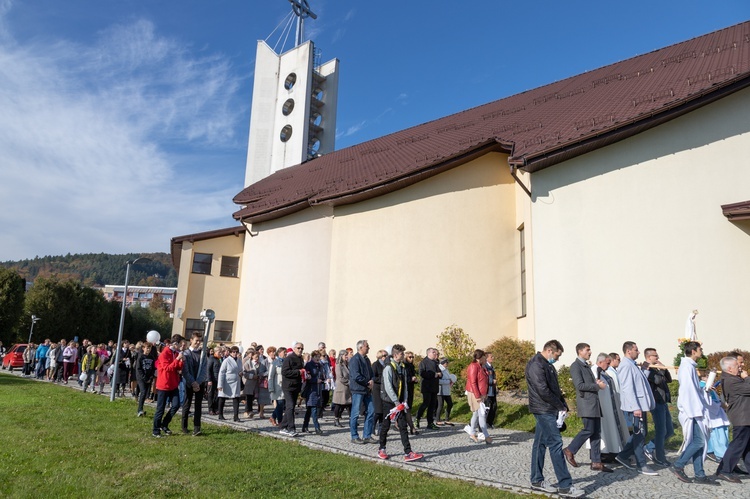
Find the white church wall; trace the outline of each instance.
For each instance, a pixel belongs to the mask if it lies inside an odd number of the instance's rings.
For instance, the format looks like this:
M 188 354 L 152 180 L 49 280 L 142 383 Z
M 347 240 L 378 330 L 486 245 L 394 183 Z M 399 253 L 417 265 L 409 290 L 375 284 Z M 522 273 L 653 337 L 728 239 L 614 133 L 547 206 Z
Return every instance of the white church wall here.
M 363 202 L 336 208 L 333 226 L 328 332 L 328 344 L 340 347 L 354 346 L 358 339 L 368 339 L 372 348 L 376 350 L 397 342 L 423 355 L 427 347 L 435 346 L 437 334 L 453 323 L 463 327 L 481 348 L 503 335 L 516 337 L 518 297 L 516 226 L 514 182 L 509 173 L 506 154 L 493 153 L 409 187 Z
M 293 341 L 303 341 L 307 349 L 325 338 L 329 281 L 332 210 L 327 207 L 316 207 L 272 221 L 254 224 L 250 229 L 254 237 L 246 236 L 243 260 L 244 269 L 239 295 L 238 336 L 244 348 L 254 341 L 265 345 L 290 346 Z
M 747 348 L 750 329 L 750 231 L 747 225 L 729 222 L 722 214 L 720 205 L 750 199 L 750 90 L 743 90 L 673 121 L 616 144 L 533 174 L 533 249 L 537 347 L 553 337 L 559 339 L 566 349 L 562 362 L 569 365 L 575 355 L 575 343 L 587 341 L 595 352 L 621 351 L 623 341 L 634 340 L 642 347 L 657 347 L 663 361 L 670 363 L 677 351 L 677 338 L 684 336 L 685 321 L 691 309 L 698 309 L 698 333 L 707 353 L 737 347 Z

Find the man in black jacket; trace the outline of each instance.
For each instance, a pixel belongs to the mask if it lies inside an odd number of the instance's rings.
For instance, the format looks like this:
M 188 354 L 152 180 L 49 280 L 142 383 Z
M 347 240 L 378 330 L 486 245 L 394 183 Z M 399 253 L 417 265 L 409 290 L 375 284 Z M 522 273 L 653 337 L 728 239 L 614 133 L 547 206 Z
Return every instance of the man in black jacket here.
M 439 352 L 434 348 L 428 348 L 426 357 L 419 363 L 419 374 L 422 379 L 421 386 L 421 390 L 423 398 L 423 402 L 420 407 L 417 414 L 417 428 L 420 428 L 420 421 L 426 409 L 427 413 L 427 429 L 438 430 L 438 426 L 434 424 L 434 418 L 437 407 L 437 397 L 439 390 L 439 380 L 442 376 L 437 358 Z
M 287 355 L 282 364 L 282 387 L 285 399 L 285 413 L 281 423 L 282 428 L 279 433 L 288 436 L 299 436 L 296 431 L 294 411 L 302 386 L 302 376 L 304 368 L 304 363 L 302 357 L 304 347 L 302 343 L 297 342 L 293 348 L 293 352 Z
M 536 423 L 531 462 L 531 484 L 533 489 L 561 495 L 567 497 L 581 497 L 585 492 L 573 486 L 571 476 L 568 470 L 562 450 L 562 439 L 560 435 L 560 428 L 564 421 L 563 417 L 569 409 L 560 390 L 556 371 L 552 364 L 557 361 L 564 350 L 559 341 L 550 339 L 544 346 L 543 350 L 530 359 L 525 370 L 529 396 L 529 410 L 535 417 Z M 543 475 L 545 450 L 549 450 L 553 466 L 558 482 L 557 486 L 553 486 Z

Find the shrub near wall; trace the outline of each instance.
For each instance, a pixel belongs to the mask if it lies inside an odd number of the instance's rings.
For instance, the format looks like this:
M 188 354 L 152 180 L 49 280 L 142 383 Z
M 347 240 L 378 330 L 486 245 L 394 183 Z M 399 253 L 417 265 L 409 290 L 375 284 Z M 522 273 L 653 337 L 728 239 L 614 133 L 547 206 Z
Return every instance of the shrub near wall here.
M 711 353 L 707 356 L 707 368 L 710 369 L 714 368 L 721 371 L 720 363 L 721 359 L 728 356 L 735 351 L 740 352 L 743 356 L 744 359 L 750 359 L 750 352 L 745 351 L 741 349 L 737 349 L 729 351 L 723 351 Z
M 485 351 L 491 352 L 494 357 L 494 367 L 496 372 L 498 388 L 499 391 L 509 391 L 526 390 L 527 388 L 525 377 L 525 367 L 529 360 L 536 353 L 534 345 L 531 341 L 526 341 L 508 337 L 504 337 L 497 340 L 485 348 Z

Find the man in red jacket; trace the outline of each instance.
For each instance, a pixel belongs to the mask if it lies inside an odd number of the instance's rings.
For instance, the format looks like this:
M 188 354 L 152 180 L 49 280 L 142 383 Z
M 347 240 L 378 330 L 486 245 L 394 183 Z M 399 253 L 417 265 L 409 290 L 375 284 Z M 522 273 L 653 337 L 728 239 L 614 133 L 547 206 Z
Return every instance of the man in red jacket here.
M 180 371 L 183 366 L 183 356 L 181 350 L 181 345 L 185 340 L 181 335 L 177 334 L 171 338 L 171 343 L 163 348 L 156 362 L 157 376 L 156 380 L 157 400 L 157 406 L 153 422 L 153 437 L 160 438 L 162 432 L 166 435 L 172 435 L 168 425 L 180 407 L 179 400 L 179 393 Z M 171 404 L 170 411 L 164 416 L 167 399 Z

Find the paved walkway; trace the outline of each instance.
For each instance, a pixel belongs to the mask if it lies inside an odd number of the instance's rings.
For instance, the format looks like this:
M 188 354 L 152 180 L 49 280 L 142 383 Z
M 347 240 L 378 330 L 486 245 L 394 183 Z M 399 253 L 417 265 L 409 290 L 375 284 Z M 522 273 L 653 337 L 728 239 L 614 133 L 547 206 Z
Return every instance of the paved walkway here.
M 434 431 L 426 430 L 419 435 L 410 437 L 413 450 L 425 454 L 425 459 L 407 464 L 399 461 L 402 453 L 398 432 L 389 431 L 388 451 L 394 456 L 385 462 L 376 457 L 378 446 L 374 444 L 351 444 L 348 428 L 334 427 L 330 411 L 326 411 L 322 422 L 323 436 L 308 434 L 295 438 L 281 436 L 268 420 L 253 419 L 239 423 L 218 420 L 204 411 L 203 418 L 204 423 L 228 426 L 243 431 L 253 431 L 265 436 L 296 441 L 307 447 L 349 455 L 412 471 L 416 470 L 443 477 L 465 480 L 518 493 L 530 493 L 529 474 L 533 433 L 496 429 L 489 431 L 494 440 L 491 445 L 472 443 L 459 424 Z M 584 489 L 587 497 L 594 498 L 705 498 L 729 498 L 750 497 L 750 479 L 743 479 L 743 484 L 732 484 L 722 481 L 713 486 L 682 483 L 666 469 L 660 469 L 660 476 L 643 476 L 618 466 L 613 473 L 595 473 L 590 470 L 587 451 L 583 448 L 576 456 L 581 467 L 575 468 L 569 467 L 575 486 Z M 555 482 L 553 471 L 547 455 L 545 476 Z M 707 475 L 714 474 L 718 465 L 706 460 L 705 467 Z M 300 431 L 304 409 L 298 409 L 297 428 Z M 69 384 L 60 386 L 81 389 L 72 379 Z M 179 430 L 179 421 L 173 421 L 173 431 Z M 673 451 L 667 458 L 673 462 L 677 457 Z M 686 468 L 688 475 L 692 477 L 692 466 Z M 105 388 L 105 396 L 109 397 L 108 388 Z M 151 408 L 147 416 L 154 415 Z M 360 430 L 364 419 L 360 417 Z M 225 414 L 231 415 L 231 407 Z

